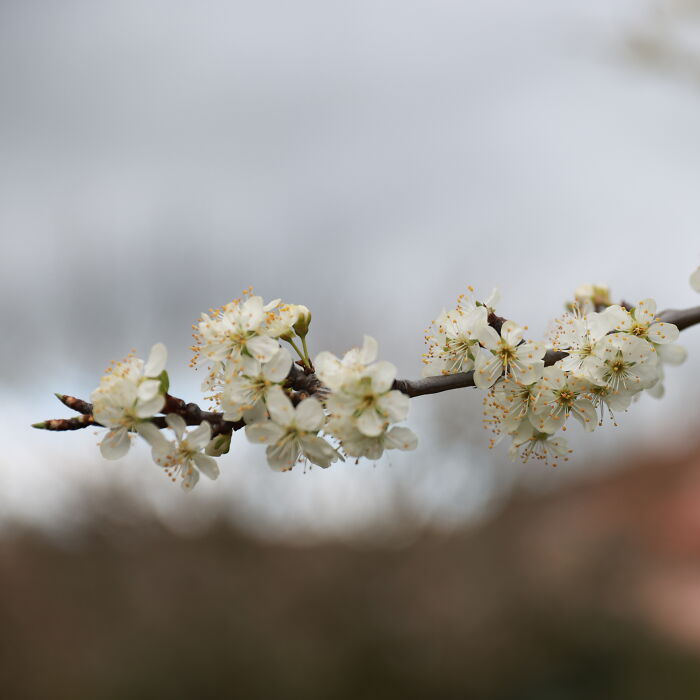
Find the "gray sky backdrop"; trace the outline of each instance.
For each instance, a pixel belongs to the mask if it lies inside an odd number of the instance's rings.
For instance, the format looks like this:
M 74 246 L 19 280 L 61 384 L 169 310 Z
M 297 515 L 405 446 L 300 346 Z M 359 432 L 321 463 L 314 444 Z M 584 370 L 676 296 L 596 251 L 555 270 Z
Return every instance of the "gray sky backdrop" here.
M 409 423 L 421 438 L 418 451 L 367 464 L 281 475 L 268 471 L 263 452 L 238 435 L 218 483 L 204 483 L 186 500 L 137 449 L 117 464 L 100 460 L 92 433 L 46 434 L 29 429 L 31 421 L 68 414 L 52 397 L 53 390 L 88 396 L 108 362 L 136 346 L 142 355 L 159 339 L 168 344 L 173 391 L 198 400 L 199 377 L 187 369 L 191 324 L 202 310 L 227 302 L 251 283 L 259 294 L 308 305 L 313 311 L 311 350 L 345 351 L 368 333 L 379 339 L 381 357 L 396 363 L 402 376 L 418 376 L 424 327 L 470 283 L 486 296 L 494 285 L 502 288 L 501 312 L 540 335 L 577 283 L 608 280 L 617 295 L 632 301 L 651 295 L 664 307 L 697 304 L 686 278 L 700 262 L 700 88 L 687 64 L 643 65 L 626 48 L 634 32 L 657 31 L 659 16 L 647 0 L 591 0 L 585 3 L 445 0 L 202 2 L 106 0 L 102 2 L 4 2 L 0 3 L 0 312 L 3 323 L 0 479 L 0 518 L 71 526 L 89 506 L 89 488 L 117 483 L 183 529 L 222 509 L 248 527 L 277 536 L 301 531 L 342 533 L 382 517 L 398 499 L 423 522 L 450 523 L 479 515 L 515 482 L 550 488 L 635 446 L 666 441 L 700 423 L 698 379 L 700 334 L 690 330 L 682 339 L 692 354 L 687 366 L 670 370 L 667 398 L 660 404 L 647 397 L 613 429 L 583 439 L 569 431 L 578 452 L 575 465 L 557 470 L 509 463 L 505 446 L 488 453 L 479 424 L 480 397 L 470 391 L 415 400 Z M 686 19 L 663 27 L 691 53 L 697 48 L 700 23 Z

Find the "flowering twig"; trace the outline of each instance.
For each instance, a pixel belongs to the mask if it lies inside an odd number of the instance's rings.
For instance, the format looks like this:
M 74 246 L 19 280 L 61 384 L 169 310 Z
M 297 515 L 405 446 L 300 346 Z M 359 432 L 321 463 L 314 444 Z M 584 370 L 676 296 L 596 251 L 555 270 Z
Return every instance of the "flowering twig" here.
M 183 418 L 188 426 L 200 425 L 204 420 L 210 424 L 212 431 L 212 437 L 222 434 L 229 434 L 244 427 L 245 423 L 241 420 L 233 422 L 224 420 L 222 413 L 216 412 L 204 411 L 197 405 L 167 394 L 165 404 L 162 410 L 163 415 L 173 413 Z M 84 415 L 68 419 L 51 419 L 33 424 L 35 428 L 53 431 L 67 431 L 76 430 L 93 426 L 101 426 L 102 424 L 96 421 L 92 415 L 93 405 L 83 400 L 68 395 L 56 394 L 61 402 Z M 160 429 L 166 428 L 167 424 L 164 416 L 154 416 L 148 420 L 156 427 Z
M 249 441 L 266 444 L 268 465 L 284 472 L 305 459 L 324 468 L 346 457 L 377 459 L 388 449 L 412 450 L 418 439 L 408 427 L 397 425 L 406 419 L 411 398 L 472 386 L 484 391 L 484 425 L 490 432 L 492 446 L 507 434 L 512 440 L 510 453 L 525 460 L 534 457 L 554 465 L 571 452 L 559 433 L 572 415 L 588 433 L 603 423 L 604 413 L 627 410 L 636 394 L 645 390 L 657 398 L 663 394 L 664 365 L 678 365 L 686 359 L 687 351 L 674 343 L 681 330 L 700 323 L 700 307 L 656 313 L 656 302 L 649 297 L 635 305 L 611 303 L 607 285 L 582 285 L 548 334 L 548 344 L 524 339 L 527 328 L 495 314 L 498 290 L 482 302 L 462 293 L 455 308 L 442 312 L 427 330 L 424 379 L 396 379 L 396 368 L 391 362 L 377 360 L 378 346 L 371 336 L 340 358 L 324 350 L 311 361 L 306 339 L 312 314 L 305 306 L 285 304 L 278 299 L 267 304 L 248 289 L 241 298 L 202 316 L 196 326 L 193 365 L 208 365 L 202 387 L 219 410 L 208 412 L 169 393 L 166 347 L 156 342 L 146 362 L 132 354 L 109 367 L 88 401 L 62 394 L 55 394 L 64 405 L 81 415 L 38 422 L 33 427 L 53 431 L 69 431 L 95 426 L 107 428 L 99 444 L 103 457 L 116 460 L 127 453 L 135 435 L 151 444 L 153 460 L 173 479 L 181 476 L 183 489 L 192 489 L 201 473 L 214 480 L 220 473 L 215 459 L 229 451 L 232 434 L 243 428 Z M 700 293 L 700 269 L 691 276 L 690 285 Z M 300 356 L 295 362 L 284 342 Z
M 411 397 L 433 394 L 460 388 L 474 387 L 474 370 L 452 374 L 433 376 L 415 380 L 396 379 L 394 383 L 394 388 Z M 658 316 L 663 322 L 671 323 L 677 326 L 679 331 L 700 323 L 700 306 L 680 310 L 670 309 L 660 312 Z M 567 353 L 550 350 L 544 354 L 544 366 L 551 366 L 561 359 L 567 356 Z
M 416 380 L 402 379 L 395 379 L 392 387 L 412 398 L 463 388 L 474 387 L 474 370 L 466 372 L 428 377 Z M 162 414 L 174 413 L 182 417 L 189 426 L 199 425 L 205 420 L 212 426 L 212 436 L 231 433 L 244 427 L 245 421 L 225 421 L 221 412 L 203 411 L 196 403 L 189 403 L 168 394 Z M 60 401 L 84 416 L 68 419 L 53 419 L 34 424 L 33 427 L 53 431 L 65 431 L 76 430 L 98 424 L 92 417 L 92 404 L 77 398 L 60 394 L 55 394 Z M 290 388 L 303 394 L 313 395 L 322 391 L 323 384 L 314 373 L 307 373 L 296 364 L 291 367 L 287 382 Z M 670 309 L 660 312 L 658 316 L 660 320 L 676 325 L 680 331 L 700 323 L 700 306 L 684 309 Z M 565 357 L 568 353 L 550 350 L 544 354 L 544 366 L 550 366 Z M 492 314 L 488 321 L 494 327 L 501 327 L 505 320 Z M 160 428 L 166 427 L 165 420 L 161 415 L 151 419 L 152 423 Z

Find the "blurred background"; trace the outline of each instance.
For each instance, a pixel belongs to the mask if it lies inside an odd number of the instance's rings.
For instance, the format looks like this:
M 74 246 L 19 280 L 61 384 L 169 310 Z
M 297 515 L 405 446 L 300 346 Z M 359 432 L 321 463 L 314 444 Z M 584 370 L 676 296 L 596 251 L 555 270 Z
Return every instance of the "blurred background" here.
M 118 463 L 101 460 L 93 431 L 56 435 L 29 429 L 33 421 L 70 414 L 53 397 L 54 390 L 87 398 L 110 360 L 166 342 L 173 394 L 199 401 L 201 375 L 188 369 L 191 324 L 203 310 L 228 302 L 245 288 L 312 308 L 311 350 L 341 353 L 371 333 L 403 377 L 418 377 L 425 326 L 470 283 L 484 296 L 501 287 L 500 312 L 541 337 L 579 283 L 607 282 L 617 299 L 656 298 L 660 308 L 696 305 L 687 277 L 700 262 L 700 2 L 696 0 L 591 0 L 586 3 L 444 0 L 200 2 L 105 0 L 100 3 L 0 1 L 0 312 L 3 323 L 0 419 L 0 679 L 8 698 L 234 697 L 698 698 L 700 690 L 700 330 L 682 333 L 689 361 L 669 370 L 662 402 L 648 397 L 591 437 L 569 431 L 575 458 L 558 468 L 509 462 L 506 445 L 487 451 L 479 397 L 470 390 L 414 399 L 408 423 L 419 436 L 418 450 L 372 462 L 274 474 L 261 452 L 237 434 L 217 482 L 202 481 L 189 497 L 168 482 L 141 445 Z

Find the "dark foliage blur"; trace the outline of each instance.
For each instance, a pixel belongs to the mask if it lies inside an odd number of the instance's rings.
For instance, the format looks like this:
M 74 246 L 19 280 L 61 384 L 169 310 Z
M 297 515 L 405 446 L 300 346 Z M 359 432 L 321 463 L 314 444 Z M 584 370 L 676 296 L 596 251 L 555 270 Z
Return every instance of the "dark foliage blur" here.
M 221 524 L 190 538 L 175 535 L 142 513 L 130 513 L 128 505 L 112 503 L 86 527 L 61 538 L 17 530 L 0 543 L 0 696 L 12 699 L 235 698 L 493 698 L 498 699 L 615 698 L 635 700 L 700 697 L 700 446 L 681 453 L 638 456 L 618 473 L 553 494 L 516 496 L 487 524 L 450 534 L 424 533 L 409 545 L 379 548 L 357 543 L 328 543 L 297 547 L 253 540 Z

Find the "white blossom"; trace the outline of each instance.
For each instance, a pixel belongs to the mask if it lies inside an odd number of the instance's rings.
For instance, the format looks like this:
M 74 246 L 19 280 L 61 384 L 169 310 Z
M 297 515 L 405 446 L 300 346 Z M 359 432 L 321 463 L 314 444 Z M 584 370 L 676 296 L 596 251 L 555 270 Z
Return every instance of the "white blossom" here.
M 527 385 L 519 383 L 508 377 L 499 379 L 489 390 L 483 401 L 484 407 L 484 427 L 491 432 L 493 436 L 490 441 L 490 448 L 499 443 L 503 435 L 515 432 L 523 421 L 530 421 L 534 426 L 539 420 L 533 410 L 538 391 L 538 382 Z
M 165 397 L 161 390 L 160 376 L 164 371 L 167 358 L 167 351 L 163 343 L 157 343 L 152 348 L 147 362 L 130 355 L 110 368 L 101 379 L 100 384 L 91 394 L 91 400 L 93 404 L 93 416 L 96 422 L 110 429 L 100 444 L 101 453 L 107 459 L 117 459 L 127 454 L 131 441 L 129 432 L 137 429 L 144 421 L 160 412 L 165 402 Z
M 657 370 L 659 377 L 656 383 L 647 389 L 647 393 L 655 398 L 659 399 L 663 397 L 665 393 L 664 381 L 665 375 L 665 371 L 663 365 L 666 364 L 674 366 L 682 364 L 687 358 L 687 351 L 684 347 L 677 344 L 664 344 L 655 346 L 656 354 L 658 359 Z
M 211 315 L 203 313 L 197 327 L 198 333 L 197 337 L 198 345 L 194 347 L 196 364 L 206 362 L 212 364 L 212 371 L 204 387 L 209 390 L 216 384 L 218 373 L 227 370 L 226 363 L 235 370 L 239 369 L 244 355 L 251 357 L 261 362 L 269 362 L 279 349 L 279 341 L 267 334 L 266 324 L 268 313 L 279 304 L 279 299 L 265 305 L 262 298 L 258 296 L 250 296 L 242 300 L 235 300 Z
M 656 317 L 657 303 L 651 297 L 641 301 L 630 311 L 618 306 L 609 307 L 608 311 L 616 315 L 615 329 L 649 341 L 657 345 L 673 343 L 678 337 L 679 333 L 678 329 L 675 325 L 659 321 Z
M 533 409 L 537 419 L 533 424 L 539 432 L 553 433 L 562 428 L 570 414 L 580 422 L 586 431 L 593 431 L 597 422 L 597 414 L 591 399 L 588 382 L 569 373 L 564 372 L 559 366 L 552 366 L 544 369 L 542 378 L 537 384 L 537 393 Z
M 354 382 L 362 376 L 368 366 L 376 360 L 378 349 L 377 341 L 370 336 L 365 335 L 362 347 L 352 349 L 345 353 L 342 360 L 326 350 L 318 354 L 314 361 L 315 371 L 320 380 L 332 391 L 338 391 L 346 384 Z
M 388 428 L 389 424 L 403 421 L 407 416 L 411 399 L 400 391 L 391 389 L 396 373 L 396 368 L 390 362 L 378 362 L 365 369 L 364 373 L 353 381 L 344 383 L 341 390 L 331 393 L 327 400 L 327 407 L 332 414 L 352 420 L 360 432 L 369 437 L 376 437 Z
M 614 425 L 617 425 L 615 416 L 615 412 L 627 411 L 632 401 L 634 394 L 632 391 L 627 391 L 622 388 L 613 389 L 611 385 L 607 384 L 590 384 L 589 389 L 590 399 L 598 414 L 598 424 L 602 426 L 605 409 L 607 409 L 608 414 Z
M 265 325 L 265 330 L 268 335 L 275 338 L 285 338 L 294 336 L 294 326 L 297 322 L 301 314 L 308 313 L 308 309 L 304 306 L 291 304 L 280 304 L 277 308 L 268 312 L 266 316 Z
M 544 366 L 543 358 L 546 349 L 542 344 L 530 342 L 521 343 L 525 330 L 510 320 L 502 324 L 500 336 L 490 325 L 482 328 L 478 335 L 480 343 L 484 346 L 479 352 L 475 360 L 474 383 L 479 389 L 489 389 L 503 373 L 521 384 L 530 384 L 540 377 Z
M 571 452 L 564 438 L 555 436 L 549 433 L 539 431 L 528 421 L 524 421 L 513 435 L 512 443 L 509 452 L 513 459 L 519 457 L 525 463 L 531 458 L 543 461 L 555 467 L 560 460 L 568 461 L 568 456 Z
M 436 335 L 426 337 L 430 342 L 428 351 L 425 355 L 423 375 L 428 376 L 469 371 L 474 368 L 474 359 L 479 342 L 478 337 L 479 332 L 487 325 L 488 312 L 486 306 L 476 306 L 466 309 L 459 308 L 449 311 L 443 311 L 434 323 L 436 330 Z
M 413 450 L 417 445 L 417 437 L 409 428 L 401 426 L 394 426 L 376 436 L 371 437 L 364 434 L 358 429 L 352 421 L 341 417 L 332 417 L 326 427 L 327 431 L 340 440 L 344 451 L 349 456 L 358 458 L 363 457 L 374 460 L 378 460 L 386 449 Z
M 281 384 L 286 379 L 292 366 L 292 357 L 286 348 L 279 348 L 277 352 L 268 362 L 262 363 L 257 359 L 246 356 L 242 356 L 240 373 L 225 379 L 221 399 L 221 404 L 225 420 L 234 421 L 240 420 L 245 413 L 255 409 L 258 403 L 265 399 L 271 387 Z
M 611 305 L 610 296 L 610 288 L 607 284 L 599 283 L 597 284 L 583 284 L 576 288 L 574 295 L 579 308 L 590 308 L 592 312 L 597 307 Z
M 174 441 L 167 440 L 158 428 L 151 423 L 141 426 L 140 433 L 151 444 L 153 460 L 166 470 L 167 474 L 174 482 L 179 475 L 183 490 L 190 491 L 199 481 L 200 472 L 212 480 L 219 476 L 218 464 L 214 458 L 203 453 L 211 438 L 211 426 L 206 420 L 193 429 L 187 432 L 185 420 L 177 414 L 167 414 L 166 422 L 176 436 Z
M 302 455 L 321 467 L 327 467 L 339 458 L 336 450 L 318 434 L 324 424 L 325 416 L 321 403 L 313 397 L 304 399 L 295 408 L 280 386 L 274 386 L 269 389 L 266 402 L 270 419 L 246 425 L 245 434 L 251 442 L 268 444 L 266 453 L 269 465 L 274 469 L 285 471 L 291 469 Z
M 315 362 L 317 375 L 331 391 L 324 402 L 331 415 L 325 430 L 338 439 L 347 454 L 356 457 L 364 456 L 377 460 L 385 449 L 414 449 L 417 439 L 408 428 L 391 427 L 393 423 L 403 421 L 408 413 L 410 400 L 408 396 L 392 388 L 396 374 L 396 366 L 386 361 L 375 362 L 377 354 L 377 342 L 372 338 L 366 335 L 362 348 L 356 348 L 345 354 L 342 360 L 327 352 L 320 353 Z
M 575 372 L 585 376 L 597 363 L 594 355 L 597 344 L 608 334 L 613 330 L 618 320 L 617 313 L 606 310 L 600 313 L 591 312 L 583 316 L 567 315 L 560 319 L 551 334 L 551 342 L 553 350 L 568 352 L 567 356 L 558 363 L 564 371 Z
M 595 356 L 597 363 L 589 373 L 590 380 L 597 384 L 608 385 L 615 391 L 619 390 L 635 393 L 643 389 L 650 388 L 658 379 L 658 363 L 653 345 L 638 337 L 625 333 L 614 333 L 605 337 L 596 347 Z

